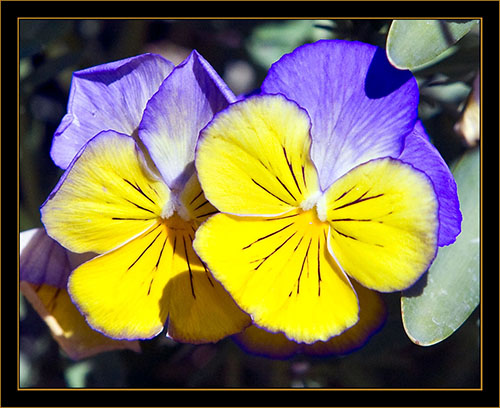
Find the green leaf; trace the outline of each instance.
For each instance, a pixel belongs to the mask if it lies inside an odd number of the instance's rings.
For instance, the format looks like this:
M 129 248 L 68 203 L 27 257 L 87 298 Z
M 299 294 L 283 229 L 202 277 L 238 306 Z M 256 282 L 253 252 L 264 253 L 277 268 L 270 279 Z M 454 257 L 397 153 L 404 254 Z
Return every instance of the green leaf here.
M 450 47 L 471 30 L 478 22 L 478 20 L 394 20 L 390 28 L 387 39 L 387 55 L 390 62 L 399 69 L 409 69 L 413 70 L 438 60 L 440 56 L 446 56 L 445 52 L 452 53 Z
M 465 321 L 480 303 L 480 195 L 479 188 L 480 182 L 479 149 L 477 148 L 465 154 L 453 168 L 453 173 L 457 184 L 461 210 L 463 218 L 462 225 L 462 231 L 454 244 L 439 249 L 437 257 L 426 275 L 410 289 L 404 292 L 401 301 L 401 308 L 404 328 L 408 336 L 415 344 L 426 346 L 435 344 L 445 339 L 455 332 Z
M 327 21 L 319 20 L 283 20 L 285 21 L 274 22 L 263 24 L 254 29 L 246 45 L 248 51 L 254 61 L 263 68 L 267 69 L 284 54 L 289 53 L 299 46 L 309 41 L 312 42 L 324 38 L 331 38 L 330 26 Z

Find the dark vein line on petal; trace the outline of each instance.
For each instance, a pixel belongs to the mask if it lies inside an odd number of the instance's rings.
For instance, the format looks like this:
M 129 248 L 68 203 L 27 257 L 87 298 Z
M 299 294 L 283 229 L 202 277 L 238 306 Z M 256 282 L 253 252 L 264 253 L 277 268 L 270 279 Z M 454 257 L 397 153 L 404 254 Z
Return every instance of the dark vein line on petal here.
M 193 283 L 193 276 L 192 272 L 188 255 L 187 247 L 184 235 L 183 236 L 184 250 L 187 264 L 189 272 L 189 276 L 190 280 L 191 290 L 193 298 L 196 299 Z
M 57 304 L 57 300 L 56 300 L 61 290 L 62 289 L 58 288 L 57 289 L 54 293 L 54 294 L 51 298 L 47 304 L 47 308 L 49 313 L 53 313 L 52 312 L 55 308 Z
M 130 270 L 138 261 L 144 254 L 154 243 L 159 236 L 161 235 L 161 230 L 152 241 L 133 263 L 129 266 L 127 270 Z
M 318 296 L 320 296 L 321 292 L 321 277 L 320 258 L 320 239 L 318 236 L 318 251 L 317 262 L 318 266 L 317 267 L 318 285 Z
M 205 271 L 206 276 L 211 286 L 214 287 L 214 285 L 211 279 L 210 278 L 210 273 L 206 265 L 201 259 L 196 252 L 195 253 L 197 256 Z M 193 243 L 193 239 L 191 239 L 191 243 L 192 241 Z M 191 236 L 189 237 L 191 238 Z
M 337 228 L 332 227 L 334 231 L 338 234 L 347 238 L 348 238 L 358 241 L 358 239 L 354 237 L 343 233 L 336 229 Z
M 312 238 L 311 238 L 309 243 L 304 257 L 299 275 L 297 281 L 297 290 L 296 292 L 298 296 L 300 288 L 300 283 L 301 275 L 302 275 L 305 263 L 308 257 L 308 255 L 312 240 Z
M 262 259 L 262 261 L 258 266 L 253 269 L 256 270 L 268 259 L 268 258 L 274 254 L 288 242 L 297 232 L 296 230 L 292 235 L 288 237 L 285 241 L 276 248 L 268 255 L 264 258 L 260 258 Z
M 384 195 L 383 193 L 379 194 L 374 196 L 364 197 L 368 192 L 366 192 L 357 199 L 351 202 L 340 206 L 333 209 L 334 210 L 342 209 L 343 208 L 356 204 L 369 200 L 373 199 L 378 198 Z
M 165 239 L 160 252 L 158 258 L 157 262 L 155 266 L 155 268 L 158 268 L 165 246 L 168 239 L 168 234 L 165 238 Z
M 152 219 L 153 218 L 142 218 L 124 217 L 113 217 L 110 219 L 115 220 L 125 220 L 142 221 L 148 221 Z
M 151 213 L 157 215 L 151 210 L 146 208 L 139 205 L 134 202 L 131 201 L 127 199 L 124 199 L 128 202 L 132 204 L 138 208 Z
M 190 202 L 189 205 L 193 204 L 196 199 L 198 199 L 201 195 L 203 192 L 204 191 L 200 191 Z
M 173 250 L 172 258 L 174 257 L 176 250 L 177 235 L 174 235 Z
M 196 208 L 195 207 L 193 211 L 195 211 L 207 204 L 210 202 L 207 200 L 204 201 L 204 202 L 197 207 Z
M 160 227 L 161 227 L 162 224 L 158 223 L 155 227 L 151 229 L 146 233 L 145 233 L 143 237 L 145 237 L 150 234 L 156 230 Z
M 292 223 L 289 224 L 282 228 L 263 237 L 259 238 L 250 244 L 242 248 L 244 250 L 248 248 L 254 244 L 265 239 L 270 237 L 284 230 L 294 224 Z
M 335 232 L 340 235 L 346 238 L 347 238 L 360 242 L 367 244 L 372 245 L 379 247 L 384 247 L 384 245 L 376 243 L 364 241 L 350 235 L 348 235 L 339 231 L 339 230 L 333 227 L 332 227 Z
M 252 178 L 250 179 L 258 186 L 269 194 L 277 199 L 282 202 L 288 205 L 292 205 L 291 204 L 285 201 L 268 190 Z
M 362 219 L 344 218 L 339 218 L 337 219 L 332 219 L 329 221 L 334 222 L 352 221 L 369 222 L 373 220 L 371 219 Z
M 298 190 L 301 195 L 302 193 L 302 192 L 299 186 L 298 182 L 294 173 L 293 168 L 291 164 L 288 159 L 285 147 L 283 146 L 282 146 L 286 162 L 287 162 L 288 166 L 294 180 Z
M 286 191 L 287 191 L 294 201 L 296 201 L 296 198 L 294 196 L 286 186 L 280 179 L 278 176 L 275 176 L 276 178 Z
M 337 201 L 341 199 L 354 189 L 357 186 L 355 185 L 348 190 L 342 194 L 336 199 L 333 201 Z
M 305 174 L 305 169 L 304 165 L 301 166 L 302 172 L 302 176 L 304 184 L 304 185 L 307 189 L 307 186 Z
M 205 213 L 201 215 L 196 216 L 196 218 L 202 218 L 206 216 L 212 215 L 218 213 L 218 211 L 216 210 L 214 211 L 210 211 L 212 212 Z
M 304 237 L 305 236 L 302 236 L 296 246 L 293 251 L 296 252 Z
M 280 217 L 266 218 L 263 220 L 266 221 L 280 220 L 288 218 L 295 217 L 301 214 L 297 213 L 296 213 L 294 214 Z
M 122 179 L 131 186 L 137 191 L 141 194 L 147 199 L 154 204 L 157 204 L 148 196 L 147 196 L 139 186 L 138 184 L 135 184 L 124 178 Z

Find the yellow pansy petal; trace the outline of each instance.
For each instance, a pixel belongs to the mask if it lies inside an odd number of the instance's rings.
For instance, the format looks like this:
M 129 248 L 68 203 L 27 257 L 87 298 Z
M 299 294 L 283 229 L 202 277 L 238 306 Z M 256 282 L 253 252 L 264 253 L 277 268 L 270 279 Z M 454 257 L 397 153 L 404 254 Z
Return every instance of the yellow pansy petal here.
M 194 229 L 184 230 L 180 229 L 173 232 L 176 245 L 176 255 L 172 265 L 173 274 L 165 289 L 165 298 L 168 305 L 169 318 L 168 329 L 168 335 L 179 342 L 197 343 L 215 342 L 227 336 L 240 332 L 251 323 L 250 317 L 239 309 L 233 300 L 220 284 L 211 274 L 194 251 L 192 244 L 194 237 Z
M 333 337 L 327 341 L 318 341 L 312 344 L 299 344 L 290 340 L 283 333 L 272 333 L 253 325 L 249 327 L 242 332 L 232 337 L 246 351 L 256 354 L 279 359 L 288 358 L 296 354 L 301 353 L 318 356 L 336 355 L 345 354 L 363 346 L 376 331 L 380 329 L 385 320 L 386 314 L 384 302 L 378 293 L 353 282 L 358 297 L 360 309 L 359 320 L 356 324 L 339 335 Z
M 318 204 L 319 210 L 331 225 L 331 249 L 345 272 L 365 286 L 382 292 L 399 290 L 409 287 L 426 271 L 436 252 L 438 223 L 437 214 L 437 203 L 433 187 L 429 179 L 423 173 L 404 163 L 390 158 L 384 158 L 371 161 L 357 167 L 335 182 L 326 192 Z
M 239 310 L 232 300 L 208 272 L 192 249 L 195 227 L 175 215 L 159 223 L 146 232 L 117 249 L 95 258 L 76 269 L 70 277 L 68 285 L 71 296 L 85 316 L 91 326 L 114 338 L 136 339 L 153 337 L 161 331 L 168 317 L 171 335 L 177 340 L 195 342 L 210 342 L 240 331 L 249 324 L 249 317 Z
M 202 132 L 198 143 L 195 163 L 204 192 L 209 201 L 220 211 L 236 214 L 251 215 L 265 215 L 280 214 L 299 206 L 312 195 L 317 194 L 318 184 L 316 170 L 309 157 L 311 141 L 309 133 L 310 122 L 307 113 L 292 102 L 280 95 L 268 95 L 251 97 L 233 105 L 216 115 L 212 121 Z
M 164 271 L 162 260 L 166 260 L 167 254 L 162 256 L 166 246 L 168 235 L 164 225 L 157 222 L 154 226 L 144 233 L 114 250 L 86 262 L 71 273 L 68 284 L 69 293 L 91 326 L 113 338 L 130 339 L 150 338 L 158 334 L 162 329 L 167 317 L 166 303 L 162 300 L 164 288 L 168 279 L 168 271 Z
M 153 225 L 161 214 L 170 196 L 168 188 L 147 169 L 143 155 L 132 138 L 112 131 L 107 131 L 99 134 L 90 141 L 83 152 L 74 161 L 42 208 L 42 220 L 49 235 L 73 252 L 93 252 L 102 253 L 114 248 Z
M 169 307 L 168 336 L 179 342 L 183 342 L 195 344 L 212 343 L 239 332 L 243 330 L 251 324 L 251 319 L 247 314 L 240 310 L 218 281 L 207 271 L 201 266 L 201 262 L 195 262 L 191 267 L 191 279 L 186 272 L 177 275 L 170 280 L 166 289 L 166 294 L 169 298 Z M 193 284 L 193 292 L 191 292 L 191 280 Z M 192 252 L 193 258 L 197 255 Z
M 140 353 L 140 347 L 138 341 L 114 340 L 90 328 L 83 317 L 72 302 L 66 290 L 48 285 L 36 285 L 23 281 L 20 284 L 21 291 L 26 298 L 46 323 L 50 329 L 52 336 L 71 359 L 78 360 L 106 351 L 122 349 L 129 349 Z
M 336 355 L 349 353 L 363 346 L 381 327 L 385 321 L 386 317 L 386 309 L 382 298 L 379 293 L 368 289 L 355 282 L 352 282 L 358 296 L 360 309 L 359 320 L 355 325 L 338 336 L 332 338 L 325 342 L 319 341 L 310 345 L 304 345 L 302 350 L 305 354 L 314 355 Z
M 280 331 L 296 341 L 310 343 L 336 335 L 356 323 L 358 316 L 358 305 L 356 295 L 349 282 L 331 256 L 327 247 L 328 224 L 318 221 L 314 211 L 294 210 L 283 215 L 269 218 L 261 217 L 242 217 L 223 214 L 216 214 L 203 223 L 197 231 L 194 248 L 216 277 L 229 292 L 239 306 L 251 315 L 257 325 L 274 332 Z
M 206 199 L 198 179 L 196 172 L 194 172 L 189 179 L 183 189 L 179 197 L 179 200 L 183 209 L 186 213 L 184 218 L 193 220 L 196 226 L 198 226 L 208 217 L 218 212 L 216 208 Z

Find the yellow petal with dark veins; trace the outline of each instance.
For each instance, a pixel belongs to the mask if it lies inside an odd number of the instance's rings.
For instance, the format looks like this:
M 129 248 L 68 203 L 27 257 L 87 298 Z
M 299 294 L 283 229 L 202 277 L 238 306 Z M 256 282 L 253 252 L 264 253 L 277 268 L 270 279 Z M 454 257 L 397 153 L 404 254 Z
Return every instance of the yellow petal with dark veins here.
M 80 156 L 76 158 L 63 176 L 61 183 L 47 200 L 42 209 L 42 221 L 49 235 L 71 251 L 76 252 L 91 252 L 102 253 L 114 248 L 141 233 L 156 223 L 170 197 L 170 191 L 163 181 L 157 178 L 148 170 L 144 156 L 132 138 L 112 131 L 107 131 L 99 134 L 89 142 Z
M 335 256 L 346 273 L 368 288 L 384 292 L 401 290 L 410 286 L 425 272 L 435 256 L 437 245 L 438 220 L 437 215 L 438 205 L 432 184 L 426 175 L 407 164 L 391 158 L 372 160 L 357 167 L 335 182 L 326 192 L 318 204 L 319 210 L 331 225 L 331 247 Z
M 277 217 L 245 217 L 217 214 L 208 219 L 197 231 L 194 248 L 216 277 L 228 291 L 242 309 L 251 315 L 255 324 L 273 332 L 282 332 L 288 337 L 298 342 L 312 343 L 318 340 L 325 340 L 342 332 L 356 323 L 358 319 L 358 302 L 355 292 L 328 250 L 327 243 L 329 225 L 319 221 L 314 210 L 305 211 L 297 209 Z

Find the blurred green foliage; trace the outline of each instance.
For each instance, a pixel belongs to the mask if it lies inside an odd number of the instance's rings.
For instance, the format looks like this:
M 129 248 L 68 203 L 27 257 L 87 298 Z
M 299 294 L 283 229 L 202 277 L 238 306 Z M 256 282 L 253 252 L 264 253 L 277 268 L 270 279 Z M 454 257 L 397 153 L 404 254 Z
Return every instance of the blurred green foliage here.
M 250 93 L 258 88 L 270 64 L 299 45 L 322 38 L 357 40 L 385 47 L 390 20 L 309 20 L 299 21 L 277 20 L 20 20 L 20 230 L 41 226 L 39 208 L 63 172 L 51 162 L 49 153 L 53 134 L 66 110 L 72 71 L 147 52 L 157 52 L 176 63 L 180 62 L 195 48 L 211 63 L 236 94 Z M 404 332 L 400 315 L 400 293 L 385 295 L 389 314 L 388 322 L 362 349 L 343 357 L 318 358 L 298 356 L 282 361 L 253 356 L 244 352 L 229 338 L 218 343 L 198 346 L 174 343 L 162 334 L 151 340 L 141 342 L 142 352 L 122 351 L 109 352 L 78 362 L 71 361 L 60 351 L 43 322 L 28 304 L 22 301 L 20 335 L 20 374 L 22 387 L 180 387 L 318 387 L 349 388 L 364 387 L 393 388 L 446 387 L 471 388 L 480 386 L 480 354 L 479 311 L 475 311 L 455 334 L 435 347 L 421 348 L 412 343 Z M 414 72 L 421 90 L 420 116 L 433 142 L 450 164 L 471 147 L 471 142 L 455 130 L 479 69 L 479 28 L 475 27 L 457 43 L 445 57 Z

